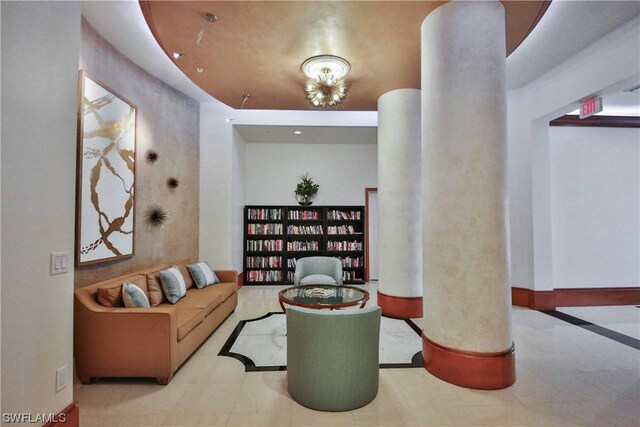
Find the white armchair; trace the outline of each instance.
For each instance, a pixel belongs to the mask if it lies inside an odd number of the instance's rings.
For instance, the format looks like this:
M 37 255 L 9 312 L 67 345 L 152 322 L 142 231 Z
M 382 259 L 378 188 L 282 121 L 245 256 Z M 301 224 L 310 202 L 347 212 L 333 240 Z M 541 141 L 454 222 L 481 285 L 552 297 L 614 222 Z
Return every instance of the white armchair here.
M 318 284 L 343 285 L 343 275 L 342 262 L 337 258 L 317 256 L 298 259 L 296 265 L 294 276 L 294 286 L 310 284 Z

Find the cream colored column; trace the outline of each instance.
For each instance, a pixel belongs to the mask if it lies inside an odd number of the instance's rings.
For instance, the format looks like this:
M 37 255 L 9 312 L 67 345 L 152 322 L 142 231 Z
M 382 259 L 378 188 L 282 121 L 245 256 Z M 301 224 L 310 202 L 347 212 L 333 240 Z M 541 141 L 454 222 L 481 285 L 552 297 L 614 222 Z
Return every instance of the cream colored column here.
M 378 304 L 387 316 L 402 318 L 422 317 L 422 277 L 421 212 L 420 208 L 421 192 L 421 142 L 420 89 L 397 89 L 381 95 L 378 100 L 378 229 L 379 275 Z
M 439 7 L 427 16 L 422 25 L 422 171 L 424 302 L 423 356 L 426 369 L 444 380 L 471 388 L 494 389 L 507 387 L 515 381 L 515 364 L 510 325 L 510 295 L 506 232 L 506 108 L 505 71 L 506 67 L 504 9 L 499 1 L 470 2 L 452 1 Z

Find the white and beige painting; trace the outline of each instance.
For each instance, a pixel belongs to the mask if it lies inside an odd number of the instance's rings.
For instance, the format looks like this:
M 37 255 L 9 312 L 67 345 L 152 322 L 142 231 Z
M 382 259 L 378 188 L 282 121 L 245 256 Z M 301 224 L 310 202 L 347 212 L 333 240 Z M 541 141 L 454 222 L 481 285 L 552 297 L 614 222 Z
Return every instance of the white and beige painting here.
M 83 85 L 82 98 L 81 139 L 79 147 L 81 155 L 79 195 L 80 210 L 79 215 L 77 261 L 79 265 L 134 255 L 134 201 L 135 165 L 136 108 L 124 100 L 82 73 Z

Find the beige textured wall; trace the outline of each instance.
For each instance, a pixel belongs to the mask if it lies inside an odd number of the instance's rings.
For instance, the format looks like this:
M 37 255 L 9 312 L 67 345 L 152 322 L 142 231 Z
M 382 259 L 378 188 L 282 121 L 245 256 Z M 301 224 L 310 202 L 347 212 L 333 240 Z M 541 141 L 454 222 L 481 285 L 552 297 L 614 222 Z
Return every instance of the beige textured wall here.
M 199 104 L 194 100 L 180 93 L 138 67 L 112 47 L 83 18 L 80 67 L 92 77 L 103 83 L 138 107 L 136 168 L 135 257 L 75 269 L 75 287 L 81 287 L 103 280 L 179 259 L 198 258 L 199 203 Z M 169 222 L 163 230 L 149 231 L 144 222 L 144 213 L 147 207 L 155 203 L 162 205 L 169 212 Z M 144 160 L 148 149 L 154 149 L 160 156 L 158 161 L 151 165 Z M 167 188 L 166 181 L 171 175 L 180 179 L 180 186 L 174 190 Z

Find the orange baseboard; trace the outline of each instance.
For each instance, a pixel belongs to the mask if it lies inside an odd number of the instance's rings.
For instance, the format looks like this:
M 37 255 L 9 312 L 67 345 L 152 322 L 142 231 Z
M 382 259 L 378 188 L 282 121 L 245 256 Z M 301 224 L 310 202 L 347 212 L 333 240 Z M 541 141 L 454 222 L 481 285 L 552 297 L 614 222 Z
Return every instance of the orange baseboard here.
M 536 310 L 551 310 L 556 308 L 555 301 L 555 291 L 534 291 L 524 288 L 512 287 L 512 305 L 525 307 Z
M 76 404 L 76 402 L 74 402 L 68 406 L 56 416 L 56 422 L 50 422 L 46 423 L 43 427 L 56 427 L 60 426 L 71 427 L 79 427 L 79 408 Z
M 640 287 L 618 288 L 591 288 L 555 289 L 551 291 L 534 291 L 526 288 L 512 287 L 512 305 L 521 306 L 537 310 L 551 310 L 557 307 L 586 306 L 627 305 L 640 305 Z
M 423 297 L 403 297 L 388 295 L 377 291 L 377 304 L 382 308 L 382 314 L 389 317 L 405 319 L 412 318 L 419 318 L 423 316 Z
M 515 352 L 514 345 L 504 352 L 490 353 L 470 352 L 451 348 L 440 345 L 430 340 L 423 333 L 422 340 L 423 367 L 435 376 L 447 382 L 464 387 L 483 390 L 494 390 L 507 388 L 515 382 Z

